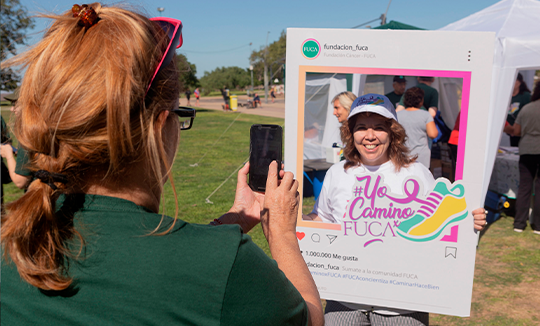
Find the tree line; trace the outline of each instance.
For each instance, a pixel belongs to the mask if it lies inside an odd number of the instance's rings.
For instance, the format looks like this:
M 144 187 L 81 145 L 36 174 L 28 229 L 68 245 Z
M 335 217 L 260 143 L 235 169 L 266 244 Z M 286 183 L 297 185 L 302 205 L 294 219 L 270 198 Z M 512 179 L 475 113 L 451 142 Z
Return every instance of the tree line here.
M 202 88 L 203 95 L 222 88 L 235 89 L 245 89 L 251 85 L 251 72 L 249 68 L 243 68 L 235 66 L 229 67 L 219 67 L 209 72 L 205 71 L 200 80 L 196 77 L 197 69 L 195 64 L 189 62 L 186 56 L 182 54 L 176 54 L 176 60 L 179 70 L 180 85 L 182 93 L 188 89 Z M 26 8 L 20 4 L 20 0 L 1 0 L 0 24 L 1 32 L 0 57 L 1 61 L 7 59 L 8 55 L 16 55 L 16 45 L 26 45 L 26 30 L 34 27 L 33 20 L 28 16 Z M 267 84 L 276 78 L 282 81 L 284 77 L 284 72 L 286 41 L 286 34 L 283 30 L 278 40 L 251 53 L 249 59 L 253 67 L 253 86 L 265 85 L 265 73 Z M 20 77 L 18 73 L 10 68 L 1 68 L 1 91 L 12 91 L 17 87 L 20 81 Z
M 254 86 L 264 85 L 265 64 L 267 68 L 267 82 L 276 79 L 283 81 L 284 75 L 284 70 L 286 47 L 286 34 L 283 30 L 279 39 L 266 47 L 264 46 L 259 49 L 252 52 L 249 58 L 253 68 L 253 82 Z M 219 67 L 210 72 L 205 72 L 203 77 L 200 80 L 200 85 L 206 94 L 213 91 L 224 88 L 235 89 L 244 89 L 251 85 L 251 72 L 249 68 L 244 69 L 239 67 L 234 66 L 232 67 Z

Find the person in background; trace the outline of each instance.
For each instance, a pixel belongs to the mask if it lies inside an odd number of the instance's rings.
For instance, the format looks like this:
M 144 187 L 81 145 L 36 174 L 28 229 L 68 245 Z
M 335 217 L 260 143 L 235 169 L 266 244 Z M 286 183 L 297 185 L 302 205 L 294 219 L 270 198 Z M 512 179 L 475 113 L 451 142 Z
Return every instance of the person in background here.
M 434 77 L 429 77 L 423 76 L 421 77 L 417 77 L 418 82 L 417 86 L 424 91 L 424 95 L 423 104 L 421 108 L 423 110 L 428 111 L 433 118 L 437 115 L 439 98 L 439 95 L 437 90 L 431 86 L 435 80 Z M 405 109 L 403 96 L 395 110 L 398 112 Z
M 349 133 L 342 133 L 342 140 L 345 145 L 345 160 L 331 166 L 325 177 L 321 192 L 311 213 L 301 216 L 305 220 L 321 221 L 329 223 L 340 223 L 345 214 L 353 186 L 358 177 L 375 173 L 383 174 L 385 182 L 389 187 L 389 192 L 403 195 L 403 182 L 413 176 L 422 181 L 424 188 L 424 197 L 433 188 L 435 181 L 429 170 L 410 156 L 408 148 L 404 146 L 406 135 L 405 131 L 398 121 L 394 107 L 385 96 L 377 94 L 366 94 L 356 99 L 352 104 L 346 125 L 349 129 Z M 325 311 L 325 326 L 352 325 L 404 325 L 421 326 L 430 324 L 428 313 L 328 300 Z M 482 230 L 487 223 L 484 208 L 479 208 L 472 211 L 475 230 Z
M 262 104 L 259 96 L 257 93 L 254 93 L 253 102 L 254 106 L 253 104 L 254 109 L 257 105 L 262 108 Z
M 519 145 L 520 137 L 512 134 L 512 128 L 508 128 L 514 125 L 515 121 L 519 114 L 522 108 L 531 101 L 531 95 L 530 91 L 528 87 L 524 81 L 521 73 L 518 73 L 513 89 L 509 113 L 508 112 L 505 128 L 505 132 L 510 135 L 510 145 L 513 147 L 518 147 Z
M 228 90 L 225 85 L 220 91 L 224 100 L 224 104 L 222 104 L 222 109 L 226 112 L 231 110 L 230 105 L 230 101 L 229 90 Z
M 333 115 L 337 118 L 339 123 L 341 123 L 340 132 L 340 136 L 344 132 L 344 128 L 347 128 L 346 123 L 350 110 L 351 105 L 357 97 L 354 93 L 347 91 L 338 94 L 332 99 L 331 103 L 333 103 L 334 110 L 333 111 Z M 343 148 L 343 144 L 340 142 L 336 142 L 337 146 L 339 143 L 339 147 Z M 341 159 L 343 159 L 343 150 L 341 150 Z
M 459 133 L 460 115 L 461 111 L 460 111 L 456 119 L 453 129 L 451 133 L 448 141 L 448 145 L 450 149 L 452 163 L 452 167 L 455 172 L 457 163 L 457 158 L 459 139 Z
M 193 127 L 195 109 L 178 106 L 180 88 L 179 73 L 173 53 L 182 43 L 180 20 L 158 17 L 151 20 L 140 14 L 120 7 L 94 4 L 72 7 L 62 15 L 47 14 L 53 21 L 42 40 L 27 51 L 2 62 L 2 67 L 25 66 L 26 71 L 22 82 L 14 134 L 32 157 L 31 167 L 35 177 L 22 197 L 7 205 L 1 221 L 2 270 L 2 299 L 1 306 L 2 325 L 323 325 L 322 307 L 317 289 L 300 251 L 295 229 L 299 202 L 298 183 L 291 172 L 279 172 L 276 161 L 270 163 L 265 195 L 252 192 L 247 183 L 248 163 L 239 171 L 234 204 L 229 211 L 207 225 L 190 224 L 180 219 L 178 197 L 174 217 L 161 213 L 164 185 L 168 179 L 176 196 L 171 168 L 179 148 L 180 134 Z M 268 241 L 272 260 L 245 234 L 260 222 Z
M 187 100 L 187 104 L 185 105 L 190 106 L 190 100 L 191 92 L 189 88 L 187 88 L 185 92 L 185 93 Z
M 199 88 L 197 87 L 194 92 L 194 94 L 196 98 L 196 107 L 198 107 L 199 106 L 200 92 Z
M 394 76 L 392 85 L 394 90 L 391 92 L 385 95 L 395 107 L 397 107 L 405 91 L 407 82 L 404 76 Z
M 276 99 L 275 92 L 275 87 L 272 87 L 270 93 L 271 99 L 273 104 L 275 101 L 275 97 Z
M 514 223 L 514 231 L 519 232 L 523 232 L 526 228 L 529 217 L 529 211 L 534 184 L 533 217 L 531 226 L 533 229 L 534 234 L 540 235 L 540 150 L 540 80 L 535 85 L 534 91 L 530 99 L 532 101 L 525 105 L 520 111 L 511 129 L 513 136 L 520 136 L 519 147 L 519 171 L 520 175 L 518 192 L 516 202 L 516 211 Z
M 1 200 L 1 209 L 2 215 L 4 212 L 4 206 L 3 208 L 4 199 L 3 194 L 4 196 L 3 185 L 8 184 L 12 182 L 9 172 L 8 168 L 5 164 L 3 159 L 1 162 L 1 190 L 0 194 Z M 2 116 L 0 116 L 1 122 L 1 145 L 0 149 L 4 150 L 4 147 L 9 147 L 9 150 L 14 151 L 11 147 L 11 139 L 8 131 L 7 126 Z
M 7 144 L 2 141 L 2 145 L 0 145 L 0 153 L 2 157 L 6 159 L 8 173 L 11 180 L 19 189 L 26 189 L 32 177 L 32 171 L 27 168 L 27 164 L 29 163 L 29 159 L 27 151 L 20 145 L 17 150 L 14 150 L 11 143 Z M 5 97 L 5 99 L 11 102 L 11 106 L 10 110 L 15 118 L 18 114 L 18 103 L 20 88 L 17 88 L 13 93 Z
M 331 103 L 333 103 L 334 111 L 333 109 L 333 114 L 338 120 L 342 124 L 346 122 L 349 114 L 350 108 L 354 100 L 356 99 L 356 96 L 353 92 L 345 91 L 338 94 L 332 99 Z
M 404 99 L 405 110 L 397 112 L 397 117 L 399 122 L 405 130 L 407 137 L 405 144 L 409 149 L 411 154 L 418 156 L 417 161 L 421 163 L 429 169 L 431 160 L 431 151 L 429 147 L 429 142 L 439 134 L 432 116 L 427 112 L 420 109 L 423 103 L 424 93 L 422 89 L 418 87 L 412 87 L 405 92 Z

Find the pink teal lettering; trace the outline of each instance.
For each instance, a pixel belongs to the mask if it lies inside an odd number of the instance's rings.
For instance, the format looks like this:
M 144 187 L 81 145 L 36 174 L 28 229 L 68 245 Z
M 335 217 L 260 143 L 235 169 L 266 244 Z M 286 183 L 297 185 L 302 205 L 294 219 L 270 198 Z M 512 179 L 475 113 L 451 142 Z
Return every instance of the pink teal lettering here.
M 361 215 L 361 217 L 368 218 L 373 218 L 372 209 L 370 207 L 366 207 L 363 211 Z
M 358 223 L 356 222 L 354 222 L 355 230 L 356 235 L 361 236 L 363 236 L 367 234 L 367 223 L 369 222 L 365 221 L 364 224 L 364 232 L 363 234 L 359 234 L 358 232 L 358 228 L 357 227 Z
M 387 212 L 388 214 L 388 212 L 386 208 L 375 208 L 373 211 L 373 217 L 384 218 L 388 218 Z
M 377 234 L 374 234 L 371 229 L 371 227 L 375 224 L 379 224 L 377 225 L 381 226 L 381 223 L 379 222 L 373 222 L 369 224 L 369 229 L 368 227 L 370 235 L 378 237 L 379 236 L 381 236 L 381 233 Z
M 360 197 L 356 197 L 352 202 L 349 209 L 349 216 L 352 220 L 356 220 L 362 217 L 363 216 L 354 217 L 353 215 L 353 211 L 358 202 L 360 201 L 359 208 L 360 208 L 363 206 L 364 202 L 364 198 Z
M 396 233 L 394 233 L 391 225 L 390 222 L 388 222 L 383 232 L 382 236 L 386 236 L 386 234 L 387 230 L 391 230 L 389 231 L 391 232 L 393 237 L 397 236 L 394 234 Z
M 383 186 L 379 190 L 378 188 L 377 195 L 380 199 L 381 198 L 385 196 L 387 192 L 387 188 Z
M 349 224 L 347 223 L 354 223 L 350 221 L 344 221 L 344 236 L 345 236 L 349 235 L 347 234 L 347 230 L 352 230 L 352 227 L 347 225 Z
M 368 192 L 370 187 L 371 176 L 367 175 L 369 176 L 360 177 L 356 177 L 359 182 L 366 180 L 365 195 L 366 198 L 371 200 L 371 208 L 373 208 L 375 203 L 376 196 L 379 183 L 380 183 L 381 178 L 380 174 L 377 178 L 375 182 L 374 188 L 371 190 L 371 194 Z
M 405 208 L 402 212 L 401 218 L 406 219 L 414 215 L 415 213 L 415 211 L 410 208 Z

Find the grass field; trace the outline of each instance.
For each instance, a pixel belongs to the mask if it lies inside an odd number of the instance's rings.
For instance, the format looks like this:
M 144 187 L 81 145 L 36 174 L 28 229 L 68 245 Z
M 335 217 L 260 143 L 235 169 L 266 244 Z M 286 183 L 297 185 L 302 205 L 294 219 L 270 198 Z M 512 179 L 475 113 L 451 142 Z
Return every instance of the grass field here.
M 179 218 L 189 222 L 206 224 L 218 217 L 229 209 L 233 203 L 236 180 L 236 171 L 249 157 L 249 127 L 255 123 L 270 123 L 283 125 L 283 119 L 272 118 L 200 109 L 197 113 L 193 129 L 182 132 L 178 153 L 173 169 L 173 177 L 178 194 L 179 206 Z M 513 217 L 503 217 L 488 227 L 481 237 L 477 253 L 471 312 L 471 317 L 467 318 L 430 314 L 430 325 L 470 326 L 475 325 L 540 325 L 540 236 L 532 234 L 530 228 L 522 233 L 513 233 Z M 163 209 L 168 215 L 174 215 L 175 207 L 172 190 L 169 184 L 165 190 Z M 269 255 L 268 246 L 260 226 L 249 232 L 255 242 Z M 5 186 L 7 202 L 16 198 L 23 193 L 11 184 Z M 312 197 L 305 199 L 303 210 L 307 214 L 315 203 Z M 2 114 L 9 122 L 10 112 L 2 109 Z M 206 198 L 213 203 L 207 203 Z

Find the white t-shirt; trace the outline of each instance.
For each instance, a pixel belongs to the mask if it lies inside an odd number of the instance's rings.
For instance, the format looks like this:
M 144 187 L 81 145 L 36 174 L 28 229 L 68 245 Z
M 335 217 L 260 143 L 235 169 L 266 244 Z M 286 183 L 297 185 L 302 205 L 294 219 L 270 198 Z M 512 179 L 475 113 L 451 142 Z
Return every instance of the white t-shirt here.
M 320 217 L 324 222 L 333 223 L 341 223 L 346 211 L 347 202 L 352 198 L 352 190 L 356 180 L 355 176 L 373 173 L 383 174 L 385 184 L 390 188 L 390 192 L 397 194 L 403 194 L 403 182 L 410 177 L 414 176 L 422 182 L 424 194 L 425 196 L 433 186 L 435 181 L 430 171 L 423 165 L 417 162 L 413 163 L 408 167 L 401 168 L 397 173 L 394 164 L 390 161 L 378 166 L 364 166 L 352 167 L 346 170 L 344 170 L 345 160 L 335 164 L 327 171 L 319 197 L 313 208 L 312 212 Z
M 390 188 L 390 192 L 397 194 L 403 194 L 403 182 L 413 176 L 418 180 L 422 182 L 423 188 L 423 195 L 427 195 L 434 185 L 435 181 L 432 174 L 423 164 L 416 162 L 411 164 L 409 167 L 403 168 L 396 172 L 394 164 L 390 161 L 378 166 L 364 166 L 352 167 L 346 170 L 344 168 L 345 160 L 335 164 L 327 171 L 320 194 L 314 206 L 312 212 L 320 217 L 324 222 L 331 223 L 341 223 L 346 213 L 346 209 L 348 202 L 353 196 L 352 190 L 356 180 L 356 176 L 362 176 L 368 174 L 382 174 L 384 178 L 384 183 Z M 378 307 L 352 303 L 340 302 L 351 309 L 372 310 L 377 313 L 385 315 L 394 315 L 412 313 L 412 311 L 382 307 Z

